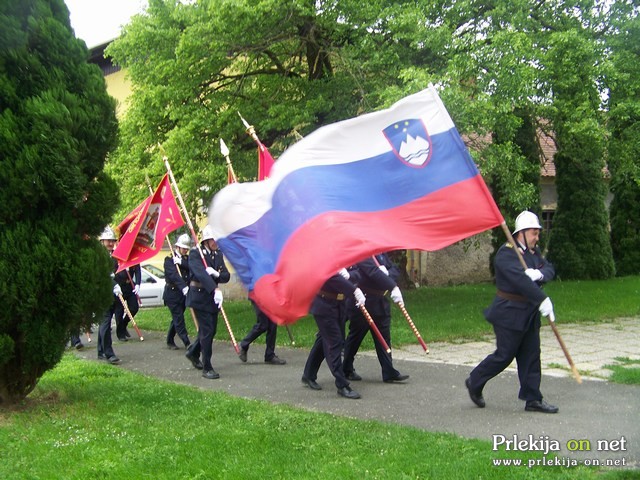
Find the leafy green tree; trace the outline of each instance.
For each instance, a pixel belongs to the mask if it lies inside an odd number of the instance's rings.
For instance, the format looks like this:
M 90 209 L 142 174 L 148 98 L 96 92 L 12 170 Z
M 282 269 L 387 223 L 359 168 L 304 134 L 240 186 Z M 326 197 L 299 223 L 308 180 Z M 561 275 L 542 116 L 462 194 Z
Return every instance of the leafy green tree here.
M 474 0 L 400 1 L 308 0 L 278 1 L 199 0 L 195 2 L 151 0 L 147 14 L 136 17 L 107 51 L 119 65 L 126 67 L 135 87 L 129 109 L 121 128 L 121 144 L 108 167 L 124 189 L 122 216 L 147 195 L 144 174 L 156 181 L 165 172 L 156 144 L 164 145 L 192 216 L 207 205 L 212 195 L 227 182 L 226 168 L 218 146 L 222 137 L 231 149 L 231 159 L 241 181 L 256 178 L 256 147 L 243 131 L 237 111 L 254 124 L 260 137 L 276 157 L 293 141 L 320 126 L 384 107 L 404 96 L 426 87 L 429 82 L 442 86 L 442 98 L 461 133 L 466 136 L 482 173 L 489 182 L 508 221 L 523 208 L 539 210 L 538 165 L 540 148 L 535 133 L 540 127 L 563 136 L 555 137 L 559 147 L 578 164 L 586 160 L 589 171 L 603 167 L 605 149 L 602 143 L 580 145 L 583 135 L 604 139 L 603 119 L 597 100 L 602 88 L 602 63 L 606 61 L 607 49 L 601 34 L 606 3 L 593 0 L 579 1 L 498 0 L 486 3 Z M 593 268 L 601 273 L 587 272 L 578 265 L 576 276 L 608 276 L 606 243 L 600 234 L 606 231 L 606 212 L 597 207 L 593 216 L 592 244 L 602 248 L 604 265 Z M 570 42 L 579 43 L 580 51 L 570 58 L 592 65 L 583 73 L 557 56 Z M 557 174 L 570 183 L 575 172 L 561 165 Z M 599 183 L 593 190 L 601 196 L 602 178 L 589 173 L 589 181 Z M 560 233 L 555 241 L 573 243 L 574 238 Z M 570 94 L 564 84 L 573 82 L 574 88 Z M 564 201 L 561 209 L 567 211 L 572 202 Z M 592 146 L 591 157 L 582 155 Z
M 0 8 L 0 246 L 0 302 L 3 306 L 0 316 L 0 404 L 13 403 L 23 398 L 33 389 L 44 372 L 56 365 L 62 355 L 70 331 L 90 322 L 91 313 L 100 311 L 111 301 L 108 258 L 104 249 L 95 238 L 110 219 L 116 205 L 117 192 L 115 183 L 103 173 L 104 158 L 114 146 L 117 128 L 114 101 L 107 94 L 102 74 L 96 66 L 88 64 L 88 52 L 84 43 L 74 38 L 69 21 L 69 13 L 62 0 L 25 0 L 20 2 L 2 2 Z

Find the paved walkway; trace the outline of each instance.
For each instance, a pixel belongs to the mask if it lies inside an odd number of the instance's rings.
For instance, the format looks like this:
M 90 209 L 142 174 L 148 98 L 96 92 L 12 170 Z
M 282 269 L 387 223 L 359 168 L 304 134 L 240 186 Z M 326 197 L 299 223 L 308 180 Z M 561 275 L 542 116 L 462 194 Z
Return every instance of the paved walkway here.
M 640 318 L 621 318 L 610 323 L 586 324 L 557 324 L 558 331 L 576 367 L 584 379 L 601 380 L 607 379 L 613 371 L 605 366 L 619 363 L 616 358 L 640 359 Z M 482 341 L 456 343 L 429 343 L 430 352 L 427 356 L 419 345 L 410 345 L 394 349 L 394 358 L 473 367 L 495 349 L 495 337 L 491 335 Z M 553 332 L 544 319 L 541 331 L 541 353 L 544 375 L 565 377 L 572 375 L 568 362 Z M 516 372 L 515 361 L 507 370 Z M 375 355 L 374 351 L 365 353 Z
M 487 384 L 484 394 L 488 406 L 480 410 L 469 400 L 464 381 L 472 367 L 495 349 L 492 336 L 485 341 L 457 344 L 431 343 L 429 355 L 425 355 L 418 344 L 394 349 L 394 363 L 401 372 L 411 376 L 404 384 L 386 384 L 381 381 L 379 364 L 373 352 L 363 352 L 356 358 L 356 367 L 364 381 L 352 382 L 352 387 L 362 394 L 361 400 L 348 400 L 337 396 L 332 377 L 324 364 L 317 380 L 324 390 L 314 392 L 301 384 L 300 379 L 308 349 L 286 347 L 286 335 L 280 332 L 278 354 L 289 362 L 283 366 L 266 365 L 263 361 L 264 345 L 255 345 L 250 348 L 247 363 L 241 363 L 229 342 L 215 342 L 213 364 L 222 377 L 218 380 L 205 380 L 184 357 L 184 350 L 170 351 L 164 345 L 164 332 L 144 332 L 144 341 L 115 342 L 114 347 L 122 362 L 120 367 L 169 381 L 246 398 L 284 404 L 313 411 L 400 424 L 435 432 L 444 432 L 491 441 L 501 435 L 508 440 L 545 438 L 558 441 L 562 450 L 556 453 L 564 458 L 580 461 L 591 460 L 624 462 L 625 466 L 640 468 L 640 387 L 620 385 L 605 381 L 610 372 L 604 365 L 616 363 L 615 357 L 640 358 L 640 318 L 617 320 L 611 323 L 594 325 L 558 325 L 558 329 L 576 365 L 583 375 L 583 383 L 579 384 L 572 378 L 565 359 L 551 329 L 545 325 L 541 331 L 543 366 L 542 388 L 546 400 L 561 407 L 557 415 L 524 412 L 523 402 L 517 399 L 518 379 L 513 366 Z M 623 451 L 597 449 L 597 441 L 622 441 L 625 447 Z M 77 355 L 97 362 L 94 343 L 89 345 Z M 575 440 L 590 442 L 591 450 L 568 451 Z

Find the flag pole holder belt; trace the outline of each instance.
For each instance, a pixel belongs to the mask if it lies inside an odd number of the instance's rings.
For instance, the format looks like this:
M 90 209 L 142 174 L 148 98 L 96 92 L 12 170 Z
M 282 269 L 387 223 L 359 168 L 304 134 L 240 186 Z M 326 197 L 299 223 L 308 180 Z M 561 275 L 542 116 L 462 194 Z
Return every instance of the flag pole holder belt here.
M 318 294 L 321 298 L 340 301 L 344 300 L 346 298 L 344 294 L 340 293 L 327 292 L 327 291 L 320 290 Z
M 513 294 L 499 290 L 497 290 L 496 295 L 501 298 L 505 298 L 504 299 L 518 302 L 527 303 L 529 302 L 528 298 L 520 295 L 514 294 Z

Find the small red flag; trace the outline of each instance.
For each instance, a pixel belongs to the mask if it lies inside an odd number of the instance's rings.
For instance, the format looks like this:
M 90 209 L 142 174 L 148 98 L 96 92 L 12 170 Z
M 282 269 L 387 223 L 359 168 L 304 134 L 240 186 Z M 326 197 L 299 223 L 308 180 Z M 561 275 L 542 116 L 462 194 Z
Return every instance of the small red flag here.
M 125 218 L 116 228 L 121 236 L 112 256 L 119 260 L 119 271 L 153 257 L 159 252 L 168 234 L 185 224 L 178 207 L 168 179 L 168 175 L 166 173 L 154 193 L 148 197 L 129 214 Z
M 265 146 L 260 142 L 258 140 L 258 181 L 264 180 L 264 179 L 269 177 L 271 169 L 275 161 L 274 160 L 266 146 Z

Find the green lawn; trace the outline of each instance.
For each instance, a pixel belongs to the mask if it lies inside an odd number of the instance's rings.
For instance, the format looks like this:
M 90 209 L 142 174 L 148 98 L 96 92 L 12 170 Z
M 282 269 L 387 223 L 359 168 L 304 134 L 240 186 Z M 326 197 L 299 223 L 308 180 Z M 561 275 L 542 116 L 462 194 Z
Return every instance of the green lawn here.
M 102 363 L 83 361 L 68 353 L 57 368 L 45 375 L 34 393 L 16 410 L 0 412 L 0 479 L 392 479 L 548 479 L 608 479 L 637 478 L 634 472 L 578 467 L 498 467 L 493 465 L 496 455 L 488 441 L 464 439 L 455 435 L 431 433 L 412 428 L 309 412 L 286 406 L 236 398 L 223 393 L 207 392 L 146 377 Z M 541 460 L 542 455 L 523 452 L 501 452 L 499 458 L 525 462 Z

